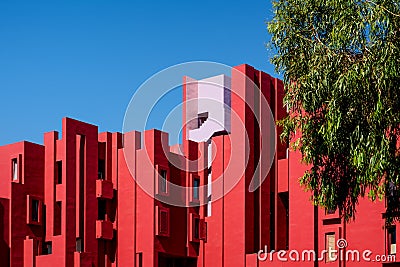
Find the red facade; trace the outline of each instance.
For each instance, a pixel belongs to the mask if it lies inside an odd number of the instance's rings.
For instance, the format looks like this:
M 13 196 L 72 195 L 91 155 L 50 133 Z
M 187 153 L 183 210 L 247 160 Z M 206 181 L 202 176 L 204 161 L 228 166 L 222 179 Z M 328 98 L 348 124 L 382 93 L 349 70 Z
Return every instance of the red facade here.
M 394 262 L 379 260 L 376 256 L 396 255 L 396 225 L 387 228 L 381 214 L 385 211 L 385 202 L 372 203 L 368 200 L 360 200 L 356 222 L 344 224 L 337 211 L 327 212 L 311 205 L 308 194 L 298 185 L 298 179 L 308 167 L 300 164 L 300 155 L 296 152 L 288 152 L 287 145 L 277 141 L 275 154 L 261 153 L 263 141 L 267 141 L 271 128 L 265 122 L 265 115 L 261 111 L 264 104 L 259 98 L 265 97 L 276 121 L 284 116 L 282 82 L 248 65 L 239 65 L 232 70 L 230 107 L 233 115 L 230 122 L 230 132 L 220 132 L 212 136 L 209 142 L 195 142 L 188 140 L 186 125 L 183 126 L 183 145 L 169 146 L 167 133 L 156 130 L 124 133 L 99 133 L 96 126 L 68 118 L 62 120 L 62 136 L 57 132 L 45 133 L 43 145 L 23 142 L 0 147 L 0 266 L 34 267 L 51 266 L 198 266 L 236 266 L 240 267 L 285 266 L 397 266 Z M 345 250 L 371 251 L 370 261 L 338 259 L 308 260 L 297 259 L 294 251 L 313 250 L 317 252 L 336 246 L 339 239 L 346 239 L 347 245 Z M 263 176 L 257 165 L 272 161 L 272 166 L 263 182 L 253 191 L 248 190 L 253 178 Z M 276 257 L 279 250 L 286 251 L 286 261 Z M 185 102 L 190 89 L 184 84 L 183 97 Z M 266 249 L 270 252 L 266 261 L 259 252 Z M 215 181 L 209 192 L 201 187 Z M 184 105 L 182 121 L 186 121 L 187 111 Z M 209 152 L 213 159 L 209 166 Z M 266 142 L 270 147 L 276 144 Z M 261 118 L 259 123 L 255 117 Z

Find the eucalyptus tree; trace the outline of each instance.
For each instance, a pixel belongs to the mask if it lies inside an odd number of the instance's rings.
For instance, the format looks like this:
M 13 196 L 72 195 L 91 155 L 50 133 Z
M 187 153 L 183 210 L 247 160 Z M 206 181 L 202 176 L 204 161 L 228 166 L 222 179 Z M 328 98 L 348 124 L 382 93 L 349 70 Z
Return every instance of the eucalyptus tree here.
M 284 129 L 281 138 L 291 142 L 293 148 L 301 151 L 303 161 L 311 167 L 300 179 L 300 183 L 312 193 L 312 202 L 329 210 L 339 209 L 346 220 L 355 218 L 357 205 L 360 197 L 368 196 L 371 200 L 384 199 L 387 203 L 386 215 L 389 222 L 400 219 L 400 49 L 400 2 L 383 0 L 277 0 L 273 2 L 274 16 L 268 24 L 268 30 L 271 35 L 271 44 L 276 53 L 272 60 L 278 72 L 283 74 L 285 86 L 285 102 L 290 114 L 280 122 Z

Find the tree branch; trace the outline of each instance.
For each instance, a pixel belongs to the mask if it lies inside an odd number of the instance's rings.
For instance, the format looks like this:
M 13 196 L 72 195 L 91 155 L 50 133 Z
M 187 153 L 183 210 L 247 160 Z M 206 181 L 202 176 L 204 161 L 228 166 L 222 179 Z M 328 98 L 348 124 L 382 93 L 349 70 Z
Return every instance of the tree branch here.
M 365 1 L 368 3 L 373 4 L 381 8 L 390 14 L 397 17 L 400 17 L 400 14 L 398 14 L 394 13 L 383 6 L 380 5 L 372 1 L 368 0 Z

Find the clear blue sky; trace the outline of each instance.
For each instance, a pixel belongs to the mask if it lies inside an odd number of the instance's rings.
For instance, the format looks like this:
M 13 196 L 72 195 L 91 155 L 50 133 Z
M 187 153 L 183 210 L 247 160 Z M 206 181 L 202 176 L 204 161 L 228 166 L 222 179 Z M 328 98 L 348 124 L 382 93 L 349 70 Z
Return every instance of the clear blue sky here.
M 273 66 L 268 62 L 272 54 L 265 49 L 265 44 L 269 39 L 265 24 L 272 16 L 271 2 L 258 0 L 250 1 L 110 1 L 97 0 L 35 1 L 0 0 L 0 145 L 25 140 L 42 143 L 44 131 L 61 130 L 61 120 L 65 115 L 98 125 L 100 131 L 121 131 L 125 110 L 136 88 L 153 74 L 169 66 L 188 61 L 198 60 L 215 61 L 232 66 L 247 63 L 267 72 L 273 74 Z M 180 102 L 180 95 L 176 94 L 175 101 Z

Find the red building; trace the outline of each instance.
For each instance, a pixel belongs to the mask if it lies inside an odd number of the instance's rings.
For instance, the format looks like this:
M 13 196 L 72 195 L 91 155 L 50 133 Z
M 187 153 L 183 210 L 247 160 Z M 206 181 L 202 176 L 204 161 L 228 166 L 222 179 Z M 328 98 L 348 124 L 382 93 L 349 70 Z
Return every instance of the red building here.
M 300 164 L 300 155 L 296 152 L 289 152 L 286 144 L 271 142 L 271 136 L 277 134 L 271 124 L 271 116 L 263 111 L 270 107 L 274 121 L 286 116 L 282 101 L 284 87 L 281 81 L 247 65 L 234 67 L 230 77 L 218 76 L 198 81 L 184 76 L 183 97 L 185 104 L 183 110 L 183 145 L 169 146 L 167 133 L 156 130 L 124 133 L 98 133 L 97 126 L 67 118 L 63 119 L 61 137 L 58 132 L 45 133 L 43 145 L 23 142 L 0 147 L 0 266 L 36 267 L 49 266 L 203 266 L 236 266 L 240 267 L 285 266 L 398 266 L 391 255 L 396 256 L 396 225 L 386 228 L 382 215 L 385 209 L 385 202 L 372 203 L 368 200 L 360 200 L 356 222 L 346 224 L 341 220 L 338 211 L 327 212 L 311 205 L 308 194 L 298 185 L 298 179 L 308 167 Z M 336 259 L 330 254 L 319 260 L 320 251 L 334 249 L 354 257 Z M 202 102 L 200 98 L 211 98 L 216 105 L 212 106 Z M 312 250 L 318 254 L 316 258 L 301 258 Z M 340 248 L 337 241 L 347 241 L 347 247 Z M 371 252 L 367 258 L 363 254 L 367 250 Z

